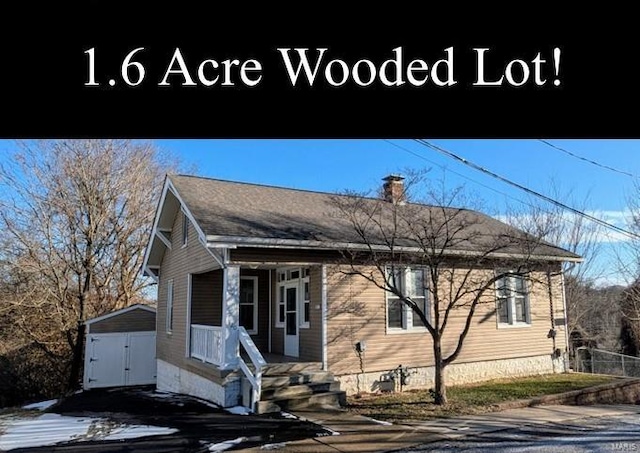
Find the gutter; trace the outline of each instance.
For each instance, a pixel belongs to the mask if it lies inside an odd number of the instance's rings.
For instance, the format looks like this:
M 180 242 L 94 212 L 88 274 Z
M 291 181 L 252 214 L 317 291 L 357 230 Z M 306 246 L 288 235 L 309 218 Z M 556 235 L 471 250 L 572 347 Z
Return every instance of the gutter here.
M 269 238 L 261 238 L 237 236 L 206 235 L 207 248 L 227 248 L 248 247 L 271 248 L 308 248 L 320 250 L 347 250 L 366 251 L 370 250 L 379 251 L 391 251 L 390 246 L 380 245 L 371 245 L 349 242 L 304 240 Z M 523 258 L 529 258 L 535 260 L 565 262 L 582 262 L 583 258 L 577 256 L 573 257 L 553 255 L 525 255 L 520 253 L 494 252 L 487 254 L 487 258 L 502 258 L 506 259 Z M 445 250 L 444 256 L 478 256 L 477 252 L 462 250 Z M 416 253 L 425 252 L 420 247 L 399 246 L 392 249 L 397 252 Z

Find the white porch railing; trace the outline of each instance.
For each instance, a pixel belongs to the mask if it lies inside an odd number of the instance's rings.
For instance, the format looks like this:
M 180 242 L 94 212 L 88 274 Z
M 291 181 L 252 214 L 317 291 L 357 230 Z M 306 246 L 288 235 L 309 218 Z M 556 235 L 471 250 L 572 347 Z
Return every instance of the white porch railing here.
M 262 380 L 262 369 L 267 363 L 248 333 L 243 326 L 239 326 L 238 329 L 239 344 L 244 348 L 254 366 L 253 372 L 247 365 L 240 354 L 238 354 L 238 362 L 239 366 L 249 381 L 252 387 L 252 392 L 250 405 L 252 410 L 256 413 L 257 404 L 260 400 Z
M 192 324 L 191 328 L 190 349 L 191 357 L 198 359 L 202 361 L 216 365 L 222 365 L 223 351 L 222 327 L 218 326 L 212 326 Z

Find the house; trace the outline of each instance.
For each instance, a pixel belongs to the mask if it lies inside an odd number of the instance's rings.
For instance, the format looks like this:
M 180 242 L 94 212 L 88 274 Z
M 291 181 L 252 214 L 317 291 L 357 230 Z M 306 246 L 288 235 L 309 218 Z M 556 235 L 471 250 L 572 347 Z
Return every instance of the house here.
M 395 304 L 391 295 L 360 276 L 345 272 L 345 251 L 368 248 L 343 216 L 336 214 L 335 202 L 347 196 L 181 175 L 166 177 L 144 261 L 144 272 L 157 280 L 157 388 L 194 395 L 227 407 L 241 403 L 259 412 L 295 407 L 303 402 L 317 404 L 342 401 L 345 392 L 385 390 L 397 384 L 397 370 L 411 369 L 411 377 L 401 382 L 414 388 L 433 386 L 433 356 L 430 336 L 410 312 Z M 515 282 L 527 290 L 508 297 L 501 291 L 491 291 L 489 303 L 479 305 L 465 344 L 457 360 L 447 368 L 447 383 L 464 383 L 499 377 L 564 371 L 564 354 L 567 348 L 566 323 L 561 262 L 581 260 L 574 253 L 540 242 L 528 258 L 542 266 L 532 267 L 530 283 Z M 484 239 L 502 232 L 518 232 L 505 224 L 476 211 L 463 211 L 470 228 L 480 229 Z M 364 203 L 393 203 L 403 190 L 401 177 L 388 177 L 383 190 L 384 200 L 361 198 Z M 521 253 L 515 249 L 485 257 L 483 273 L 491 270 L 500 256 L 500 265 Z M 476 251 L 463 243 L 449 251 L 454 256 L 473 256 Z M 420 213 L 436 208 L 424 205 L 406 204 Z M 465 318 L 453 315 L 449 323 L 462 326 Z M 428 309 L 428 294 L 415 295 Z M 409 243 L 404 245 L 405 254 L 413 253 Z M 443 349 L 453 347 L 445 338 Z M 417 272 L 403 274 L 411 279 Z

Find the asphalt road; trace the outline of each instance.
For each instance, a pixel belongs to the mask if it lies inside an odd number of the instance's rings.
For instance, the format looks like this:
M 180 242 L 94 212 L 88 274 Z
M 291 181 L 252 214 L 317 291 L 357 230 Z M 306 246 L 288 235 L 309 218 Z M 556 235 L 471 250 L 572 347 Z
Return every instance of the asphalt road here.
M 490 433 L 479 436 L 470 436 L 463 439 L 450 441 L 441 441 L 402 451 L 407 452 L 441 452 L 462 451 L 470 453 L 498 452 L 505 453 L 518 453 L 567 452 L 571 453 L 596 452 L 640 452 L 640 415 L 627 415 L 616 417 L 582 419 L 578 422 L 557 424 L 548 424 L 543 426 L 527 427 Z

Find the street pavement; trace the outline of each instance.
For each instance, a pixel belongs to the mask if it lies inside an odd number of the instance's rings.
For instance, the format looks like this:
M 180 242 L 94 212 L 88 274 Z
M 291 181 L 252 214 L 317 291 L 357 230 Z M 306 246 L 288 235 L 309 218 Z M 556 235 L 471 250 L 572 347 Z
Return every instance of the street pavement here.
M 473 452 L 498 451 L 512 452 L 521 451 L 542 452 L 563 450 L 569 446 L 574 452 L 589 451 L 640 451 L 640 405 L 610 405 L 576 406 L 555 405 L 520 408 L 485 414 L 390 425 L 384 425 L 365 417 L 338 411 L 330 412 L 296 412 L 295 415 L 329 429 L 335 434 L 269 446 L 267 448 L 281 452 L 333 452 L 444 451 L 461 449 Z M 258 448 L 240 450 L 244 452 L 265 451 L 265 446 Z M 585 441 L 591 438 L 595 442 L 591 445 Z

